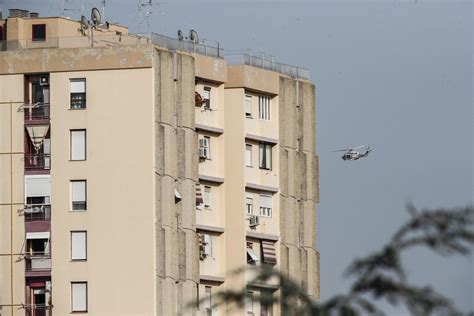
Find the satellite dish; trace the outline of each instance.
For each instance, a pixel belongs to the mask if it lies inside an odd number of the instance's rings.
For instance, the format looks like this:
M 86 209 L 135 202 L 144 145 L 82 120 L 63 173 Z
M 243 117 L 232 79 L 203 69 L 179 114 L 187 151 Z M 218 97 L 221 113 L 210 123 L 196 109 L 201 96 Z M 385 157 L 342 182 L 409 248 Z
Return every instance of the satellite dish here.
M 86 17 L 82 15 L 81 18 L 81 22 L 80 20 L 81 25 L 81 29 L 83 30 L 87 30 L 89 26 L 89 22 Z
M 195 30 L 191 29 L 190 32 L 190 36 L 189 34 L 190 41 L 196 43 L 196 44 L 199 43 L 199 38 L 197 32 Z
M 182 30 L 178 30 L 178 39 L 181 41 L 183 41 L 184 37 Z
M 96 26 L 101 24 L 101 15 L 99 9 L 98 9 L 94 7 L 91 11 L 91 20 L 93 25 Z

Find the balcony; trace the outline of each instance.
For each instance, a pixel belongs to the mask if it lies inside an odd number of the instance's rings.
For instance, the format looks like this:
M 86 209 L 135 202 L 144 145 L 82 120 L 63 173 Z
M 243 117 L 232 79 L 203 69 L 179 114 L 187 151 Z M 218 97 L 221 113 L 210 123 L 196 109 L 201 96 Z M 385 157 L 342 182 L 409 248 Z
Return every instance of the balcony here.
M 35 171 L 46 170 L 50 170 L 51 156 L 52 155 L 48 154 L 39 153 L 37 154 L 25 154 L 25 171 Z
M 51 205 L 47 204 L 28 204 L 30 205 L 25 205 L 25 207 L 23 211 L 24 213 L 25 218 L 25 222 L 44 221 L 50 221 L 51 219 Z
M 26 315 L 29 316 L 51 316 L 52 314 L 52 306 L 45 304 L 28 304 L 30 305 L 25 305 Z
M 51 257 L 49 253 L 41 252 L 32 252 L 34 253 L 29 253 L 25 254 L 25 259 L 26 263 L 25 268 L 27 272 L 34 271 L 47 271 L 51 270 Z
M 28 105 L 30 104 L 26 104 L 23 106 L 24 114 L 24 120 L 29 122 L 34 121 L 46 121 L 50 119 L 50 104 L 48 103 L 41 103 L 39 102 L 34 104 Z

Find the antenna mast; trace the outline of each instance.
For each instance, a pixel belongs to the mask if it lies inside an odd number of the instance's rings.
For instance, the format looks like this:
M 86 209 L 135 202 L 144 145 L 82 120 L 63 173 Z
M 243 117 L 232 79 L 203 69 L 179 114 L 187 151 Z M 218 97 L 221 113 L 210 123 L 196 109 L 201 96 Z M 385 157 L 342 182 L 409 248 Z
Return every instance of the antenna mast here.
M 102 16 L 104 22 L 106 20 L 105 16 L 105 12 L 106 0 L 103 0 L 101 1 L 102 5 Z
M 139 20 L 139 35 L 141 32 L 141 24 L 143 23 L 143 19 L 146 23 L 147 28 L 145 33 L 149 34 L 150 30 L 150 19 L 153 12 L 152 9 L 153 5 L 152 0 L 139 0 L 138 6 Z

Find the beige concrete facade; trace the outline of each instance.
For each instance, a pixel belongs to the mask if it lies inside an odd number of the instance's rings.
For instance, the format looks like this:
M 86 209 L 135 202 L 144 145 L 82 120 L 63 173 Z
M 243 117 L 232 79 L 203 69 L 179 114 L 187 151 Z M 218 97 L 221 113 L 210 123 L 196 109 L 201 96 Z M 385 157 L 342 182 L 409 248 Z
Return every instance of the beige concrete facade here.
M 315 137 L 315 86 L 308 81 L 277 72 L 246 65 L 228 65 L 224 59 L 157 47 L 150 40 L 130 35 L 125 27 L 118 25 L 99 30 L 95 40 L 81 32 L 79 22 L 61 18 L 11 18 L 0 22 L 8 30 L 0 61 L 0 315 L 64 315 L 72 312 L 93 315 L 285 315 L 277 303 L 266 306 L 260 304 L 258 295 L 280 295 L 277 283 L 252 284 L 252 272 L 234 273 L 238 269 L 268 264 L 294 279 L 315 299 L 319 298 L 319 257 L 316 240 L 316 205 L 319 200 L 319 169 Z M 48 179 L 49 196 L 42 203 L 50 208 L 50 218 L 38 220 L 31 205 L 38 203 L 30 179 Z M 247 288 L 252 304 L 241 307 L 231 304 L 215 306 L 214 295 L 221 290 Z M 32 24 L 46 24 L 46 41 L 33 43 L 31 39 Z M 32 128 L 49 127 L 40 149 L 33 150 Z M 45 242 L 38 262 L 26 250 L 36 248 L 41 237 Z M 78 80 L 82 84 L 79 88 L 84 106 L 71 107 Z M 75 182 L 84 183 L 85 201 L 76 198 Z M 33 106 L 36 88 L 46 95 L 39 108 Z M 84 134 L 83 147 L 77 147 L 72 135 L 78 131 Z M 30 166 L 31 156 L 41 157 L 43 164 Z M 84 245 L 73 240 L 78 232 L 86 237 Z M 84 159 L 77 160 L 74 153 L 84 148 Z M 31 118 L 44 105 L 48 112 Z M 50 265 L 35 268 L 34 262 Z

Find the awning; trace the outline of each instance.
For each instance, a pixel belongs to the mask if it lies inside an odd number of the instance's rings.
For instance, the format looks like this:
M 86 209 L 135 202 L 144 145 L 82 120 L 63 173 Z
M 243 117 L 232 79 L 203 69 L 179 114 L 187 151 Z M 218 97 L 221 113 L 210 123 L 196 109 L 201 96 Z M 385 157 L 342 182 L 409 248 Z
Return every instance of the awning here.
M 26 233 L 26 239 L 49 239 L 50 237 L 50 232 L 28 232 L 30 233 Z
M 258 257 L 252 249 L 248 248 L 246 249 L 247 251 L 247 255 L 249 256 L 252 261 L 258 261 L 259 259 Z
M 200 184 L 196 184 L 196 205 L 202 204 L 204 203 L 202 193 Z
M 276 264 L 277 262 L 276 255 L 275 246 L 274 242 L 261 240 L 261 243 L 263 258 L 262 262 L 269 264 Z
M 36 151 L 39 151 L 43 143 L 45 137 L 48 132 L 49 128 L 49 125 L 33 125 L 31 126 L 27 126 L 27 129 L 28 133 Z

